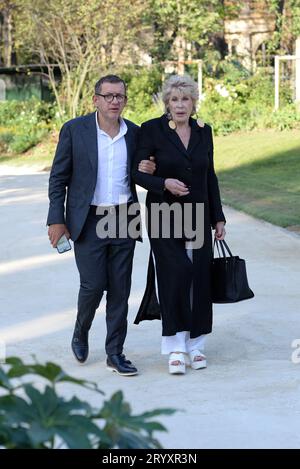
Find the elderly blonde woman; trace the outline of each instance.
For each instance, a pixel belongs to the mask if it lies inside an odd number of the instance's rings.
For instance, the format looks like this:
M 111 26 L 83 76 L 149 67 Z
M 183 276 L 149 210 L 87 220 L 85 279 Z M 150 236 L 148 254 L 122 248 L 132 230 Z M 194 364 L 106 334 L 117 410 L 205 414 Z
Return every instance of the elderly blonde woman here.
M 219 240 L 223 240 L 225 235 L 225 219 L 222 209 L 218 181 L 214 170 L 212 130 L 210 126 L 191 117 L 195 113 L 198 96 L 197 85 L 189 76 L 173 76 L 165 82 L 163 89 L 163 98 L 166 113 L 159 118 L 153 119 L 142 124 L 140 131 L 133 174 L 134 181 L 148 191 L 146 201 L 148 220 L 147 226 L 151 247 L 146 290 L 135 323 L 145 319 L 162 318 L 162 354 L 169 354 L 169 373 L 174 374 L 184 374 L 188 363 L 196 370 L 206 367 L 206 357 L 203 352 L 206 335 L 212 331 L 211 268 L 212 252 L 212 229 L 215 229 L 215 237 Z M 179 234 L 175 226 L 183 227 L 180 220 L 163 209 L 160 219 L 153 217 L 155 211 L 163 202 L 165 207 L 175 203 L 184 211 L 188 205 L 192 208 L 192 216 L 186 217 L 191 226 L 199 234 L 203 229 L 203 244 L 197 246 L 194 238 L 186 236 L 186 225 Z M 147 163 L 141 161 L 149 158 L 155 156 L 156 170 L 153 175 L 145 173 Z M 203 208 L 201 224 L 195 225 L 195 214 L 197 205 Z M 166 224 L 170 233 L 166 238 Z M 158 295 L 157 301 L 156 286 Z

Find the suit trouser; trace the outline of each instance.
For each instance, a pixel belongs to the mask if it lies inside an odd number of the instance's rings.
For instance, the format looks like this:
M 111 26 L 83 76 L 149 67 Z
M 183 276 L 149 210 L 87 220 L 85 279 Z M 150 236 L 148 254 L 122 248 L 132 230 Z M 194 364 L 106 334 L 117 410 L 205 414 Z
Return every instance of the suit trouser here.
M 130 292 L 133 257 L 135 245 L 135 241 L 131 239 L 99 239 L 96 232 L 96 226 L 100 216 L 95 215 L 94 211 L 90 210 L 87 219 L 80 236 L 74 244 L 75 258 L 80 277 L 80 288 L 78 298 L 78 308 L 76 326 L 80 332 L 87 332 L 90 328 L 96 312 L 102 298 L 104 290 L 107 290 L 106 301 L 106 319 L 107 331 L 105 347 L 107 355 L 122 353 L 124 341 L 126 337 L 127 327 L 128 300 Z

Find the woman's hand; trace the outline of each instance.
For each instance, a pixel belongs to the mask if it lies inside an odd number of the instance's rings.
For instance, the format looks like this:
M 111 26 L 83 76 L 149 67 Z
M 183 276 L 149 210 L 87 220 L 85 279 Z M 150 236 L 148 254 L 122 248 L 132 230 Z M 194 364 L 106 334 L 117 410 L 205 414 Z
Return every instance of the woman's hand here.
M 217 222 L 215 226 L 215 238 L 220 241 L 223 240 L 224 240 L 226 232 L 224 227 L 225 223 L 222 221 L 218 222 Z
M 184 196 L 189 194 L 189 190 L 187 186 L 182 182 L 176 179 L 175 179 L 167 178 L 169 179 L 165 179 L 165 188 L 171 192 L 174 195 L 179 197 L 180 196 Z
M 141 172 L 153 175 L 156 169 L 155 157 L 151 155 L 149 160 L 143 160 L 139 163 L 138 170 Z

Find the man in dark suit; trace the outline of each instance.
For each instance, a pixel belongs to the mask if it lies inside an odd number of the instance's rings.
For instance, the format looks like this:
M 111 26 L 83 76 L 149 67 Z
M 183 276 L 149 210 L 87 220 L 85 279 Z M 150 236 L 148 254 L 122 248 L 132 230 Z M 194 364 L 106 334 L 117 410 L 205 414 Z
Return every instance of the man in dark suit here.
M 50 203 L 47 223 L 49 227 L 48 234 L 52 246 L 56 247 L 60 238 L 64 235 L 73 240 L 76 262 L 80 277 L 77 318 L 72 341 L 72 349 L 76 359 L 83 364 L 88 358 L 88 333 L 104 291 L 107 291 L 106 315 L 107 333 L 105 346 L 107 355 L 107 368 L 121 375 L 129 376 L 137 374 L 137 369 L 122 353 L 127 330 L 128 299 L 131 285 L 132 264 L 135 245 L 135 240 L 127 233 L 127 237 L 113 236 L 99 237 L 97 227 L 103 216 L 113 216 L 121 224 L 120 216 L 121 208 L 127 208 L 138 202 L 135 185 L 131 178 L 131 169 L 138 128 L 134 123 L 120 117 L 127 101 L 125 82 L 115 75 L 107 75 L 96 82 L 93 100 L 97 112 L 70 120 L 62 127 L 49 181 L 49 195 Z M 152 173 L 156 164 L 147 161 L 147 169 Z M 64 206 L 67 189 L 66 211 Z

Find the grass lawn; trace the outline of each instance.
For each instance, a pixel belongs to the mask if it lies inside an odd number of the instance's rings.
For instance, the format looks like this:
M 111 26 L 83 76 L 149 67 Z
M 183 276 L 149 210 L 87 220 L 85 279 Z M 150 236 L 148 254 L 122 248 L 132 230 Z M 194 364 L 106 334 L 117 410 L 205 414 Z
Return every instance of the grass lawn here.
M 271 131 L 244 133 L 215 138 L 215 168 L 218 176 L 222 198 L 224 203 L 277 225 L 300 231 L 300 131 L 291 131 L 279 132 Z
M 271 130 L 234 134 L 224 137 L 215 137 L 215 166 L 219 181 L 223 203 L 275 224 L 300 231 L 300 132 L 296 130 L 292 131 L 278 132 Z M 50 167 L 52 162 L 58 135 L 54 134 L 49 136 L 46 140 L 21 156 L 6 155 L 0 156 L 0 163 L 12 165 L 32 165 L 37 166 L 41 169 Z

